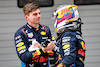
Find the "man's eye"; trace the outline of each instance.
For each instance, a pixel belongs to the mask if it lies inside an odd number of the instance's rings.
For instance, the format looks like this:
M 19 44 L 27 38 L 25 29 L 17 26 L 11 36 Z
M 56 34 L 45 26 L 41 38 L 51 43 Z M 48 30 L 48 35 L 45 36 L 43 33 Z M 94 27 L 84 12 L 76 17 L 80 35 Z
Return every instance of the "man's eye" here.
M 41 14 L 41 13 L 42 12 L 38 13 Z
M 34 14 L 32 14 L 36 16 L 38 14 L 36 13 Z

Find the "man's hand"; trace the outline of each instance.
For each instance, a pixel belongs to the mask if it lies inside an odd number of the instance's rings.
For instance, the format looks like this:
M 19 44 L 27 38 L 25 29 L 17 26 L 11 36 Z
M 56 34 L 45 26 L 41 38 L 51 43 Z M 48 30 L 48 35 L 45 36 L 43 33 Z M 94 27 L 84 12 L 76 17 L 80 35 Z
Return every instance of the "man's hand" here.
M 52 42 L 48 43 L 47 47 L 43 47 L 43 49 L 45 52 L 50 51 L 54 49 L 56 45 L 51 41 Z
M 40 43 L 38 43 L 35 39 L 32 41 L 32 45 L 29 47 L 28 51 L 29 49 L 29 52 L 34 51 L 38 49 L 39 49 L 43 48 Z

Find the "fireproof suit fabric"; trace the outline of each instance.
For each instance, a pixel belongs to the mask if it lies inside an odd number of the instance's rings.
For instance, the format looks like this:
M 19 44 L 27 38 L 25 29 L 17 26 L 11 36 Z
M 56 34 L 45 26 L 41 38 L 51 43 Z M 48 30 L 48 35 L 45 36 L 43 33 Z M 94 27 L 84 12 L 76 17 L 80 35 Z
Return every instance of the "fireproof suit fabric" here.
M 49 27 L 42 25 L 39 24 L 39 28 L 34 28 L 27 23 L 27 24 L 23 26 L 19 29 L 17 30 L 15 34 L 15 39 L 14 37 L 15 41 L 15 45 L 18 56 L 22 62 L 22 67 L 49 67 L 48 55 L 49 56 L 51 57 L 54 56 L 54 52 L 52 51 L 45 52 L 41 49 L 39 49 L 29 52 L 31 51 L 28 51 L 29 48 L 32 44 L 32 40 L 35 39 L 37 39 L 35 40 L 41 44 L 43 42 L 47 39 L 49 39 L 53 40 L 54 38 L 52 35 L 50 30 Z
M 74 67 L 84 67 L 85 53 L 85 49 L 86 51 L 85 47 L 85 43 L 80 33 L 81 32 L 75 31 L 66 31 L 68 32 L 64 32 L 61 37 L 58 41 L 58 45 L 57 45 L 59 48 L 59 63 L 58 67 L 60 66 L 65 67 L 71 67 L 69 66 Z

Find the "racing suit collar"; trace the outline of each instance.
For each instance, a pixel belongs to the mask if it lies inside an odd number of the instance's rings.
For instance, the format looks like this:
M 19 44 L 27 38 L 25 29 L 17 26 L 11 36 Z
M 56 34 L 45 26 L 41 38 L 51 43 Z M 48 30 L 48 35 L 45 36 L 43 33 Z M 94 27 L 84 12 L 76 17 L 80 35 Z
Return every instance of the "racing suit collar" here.
M 39 24 L 38 28 L 35 28 L 31 26 L 27 23 L 26 25 L 29 29 L 33 29 L 33 30 L 37 31 L 41 28 L 42 28 L 41 24 Z
M 30 29 L 32 29 L 32 25 L 31 27 L 27 22 L 26 26 Z

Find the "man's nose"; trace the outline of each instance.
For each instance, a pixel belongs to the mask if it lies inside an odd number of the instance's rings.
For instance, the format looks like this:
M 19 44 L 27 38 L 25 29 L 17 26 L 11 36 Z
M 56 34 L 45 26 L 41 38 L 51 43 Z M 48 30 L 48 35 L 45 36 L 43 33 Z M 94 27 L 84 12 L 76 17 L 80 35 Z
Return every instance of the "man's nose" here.
M 41 15 L 42 14 L 38 14 L 37 17 L 40 17 Z

